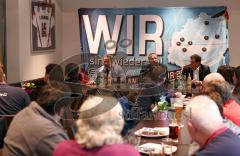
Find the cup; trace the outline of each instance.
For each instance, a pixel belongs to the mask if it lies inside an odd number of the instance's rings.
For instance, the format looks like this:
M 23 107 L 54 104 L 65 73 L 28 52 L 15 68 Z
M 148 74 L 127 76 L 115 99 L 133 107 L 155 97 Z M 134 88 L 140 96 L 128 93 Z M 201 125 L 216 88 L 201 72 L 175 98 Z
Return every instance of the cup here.
M 176 119 L 172 119 L 174 120 L 169 120 L 169 138 L 174 139 L 178 139 L 179 127 Z
M 183 103 L 174 103 L 175 113 L 176 111 L 176 117 L 178 125 L 182 125 L 182 117 L 183 107 Z

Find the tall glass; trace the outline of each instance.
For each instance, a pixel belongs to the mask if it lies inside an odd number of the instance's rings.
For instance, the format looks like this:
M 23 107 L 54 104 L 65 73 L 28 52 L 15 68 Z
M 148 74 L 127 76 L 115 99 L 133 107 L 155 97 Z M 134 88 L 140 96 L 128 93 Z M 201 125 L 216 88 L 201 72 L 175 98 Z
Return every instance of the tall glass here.
M 183 103 L 176 103 L 174 104 L 176 115 L 176 117 L 178 125 L 182 125 L 182 119 L 183 107 Z
M 178 124 L 176 119 L 171 119 L 173 120 L 169 120 L 169 138 L 174 139 L 178 139 L 178 132 L 179 131 L 178 127 L 179 129 Z

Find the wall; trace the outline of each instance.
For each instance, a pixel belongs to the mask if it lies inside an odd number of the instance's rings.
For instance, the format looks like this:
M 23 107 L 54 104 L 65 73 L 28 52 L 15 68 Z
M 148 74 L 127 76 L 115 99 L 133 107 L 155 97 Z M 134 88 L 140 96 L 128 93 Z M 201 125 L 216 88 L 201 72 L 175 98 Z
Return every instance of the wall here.
M 31 53 L 30 36 L 30 17 L 31 13 L 30 8 L 30 0 L 7 0 L 6 8 L 7 24 L 7 67 L 7 71 L 8 83 L 15 82 L 22 80 L 26 80 L 38 78 L 43 77 L 45 71 L 45 67 L 48 63 L 59 62 L 62 56 L 62 13 L 61 6 L 57 0 L 55 0 L 56 14 L 55 18 L 56 18 L 55 22 L 56 26 L 56 50 L 53 52 L 41 52 L 35 54 Z
M 4 21 L 5 23 L 4 18 L 4 1 L 2 0 L 0 0 L 0 63 L 3 63 L 3 58 L 4 46 L 3 48 L 4 44 Z
M 79 28 L 79 23 L 78 16 L 77 12 L 63 12 L 62 15 L 62 29 L 63 27 L 62 36 L 63 36 L 62 41 L 62 58 L 65 59 L 69 57 L 74 55 L 79 54 L 80 50 L 80 45 Z
M 139 7 L 165 7 L 188 6 L 227 6 L 230 18 L 229 23 L 229 38 L 230 53 L 231 51 L 230 58 L 230 65 L 235 66 L 240 65 L 239 60 L 240 44 L 239 25 L 240 9 L 239 0 L 217 0 L 213 1 L 205 0 L 198 1 L 188 0 L 171 0 L 165 1 L 147 0 L 149 1 L 143 0 L 131 0 L 133 1 L 125 0 L 115 0 L 114 2 L 109 0 L 101 0 L 101 3 L 97 3 L 93 0 L 84 1 L 86 0 L 71 1 L 67 0 L 62 0 L 63 4 L 63 31 L 63 35 L 65 39 L 63 43 L 63 56 L 69 56 L 67 55 L 75 53 L 77 48 L 80 49 L 80 44 L 78 47 L 79 39 L 80 41 L 79 34 L 79 20 L 77 14 L 77 8 L 115 8 L 120 7 L 118 8 Z M 64 35 L 68 33 L 67 37 Z

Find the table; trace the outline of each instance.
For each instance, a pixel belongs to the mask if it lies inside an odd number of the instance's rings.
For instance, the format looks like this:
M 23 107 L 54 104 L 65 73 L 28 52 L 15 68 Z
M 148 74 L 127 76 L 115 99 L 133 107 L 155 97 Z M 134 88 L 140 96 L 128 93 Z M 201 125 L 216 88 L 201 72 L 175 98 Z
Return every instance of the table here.
M 144 127 L 167 127 L 168 125 L 168 120 L 143 120 L 141 121 L 131 130 L 135 132 L 136 131 Z M 174 143 L 172 144 L 178 147 L 178 148 L 177 152 L 172 155 L 176 156 L 187 156 L 189 151 L 190 145 L 188 144 L 180 144 Z M 160 144 L 161 142 L 161 138 L 153 138 L 141 137 L 141 143 L 139 144 L 150 143 L 148 142 L 152 143 L 156 143 Z M 143 153 L 142 155 L 144 155 Z

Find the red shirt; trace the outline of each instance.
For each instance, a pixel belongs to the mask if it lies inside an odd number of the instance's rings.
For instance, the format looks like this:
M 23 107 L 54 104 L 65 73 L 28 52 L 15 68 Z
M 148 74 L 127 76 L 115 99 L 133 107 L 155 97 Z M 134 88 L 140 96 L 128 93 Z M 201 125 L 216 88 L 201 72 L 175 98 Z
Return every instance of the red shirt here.
M 132 146 L 127 144 L 119 144 L 107 145 L 100 147 L 92 149 L 86 150 L 88 149 L 84 149 L 75 141 L 72 140 L 68 141 L 64 141 L 59 144 L 58 144 L 53 153 L 53 156 L 140 156 L 139 152 Z
M 235 101 L 234 99 L 231 99 L 227 101 L 224 104 L 223 113 L 226 118 L 230 120 L 237 125 L 240 126 L 240 104 Z

